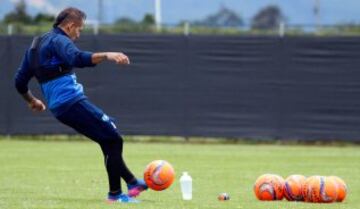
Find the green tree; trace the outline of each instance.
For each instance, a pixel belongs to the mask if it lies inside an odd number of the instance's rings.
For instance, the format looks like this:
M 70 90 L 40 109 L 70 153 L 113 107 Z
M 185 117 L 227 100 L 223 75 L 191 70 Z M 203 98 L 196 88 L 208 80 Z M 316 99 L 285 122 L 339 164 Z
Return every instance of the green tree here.
M 117 25 L 136 25 L 137 23 L 137 22 L 130 18 L 126 17 L 122 17 L 118 19 L 115 21 L 116 26 Z
M 34 23 L 54 22 L 55 18 L 55 16 L 43 13 L 40 13 L 36 15 L 33 20 Z
M 33 21 L 32 20 L 31 16 L 27 14 L 26 9 L 26 5 L 25 0 L 22 0 L 15 4 L 15 10 L 5 15 L 4 20 L 5 23 L 18 23 L 29 24 Z
M 285 21 L 285 19 L 280 8 L 279 7 L 274 5 L 270 5 L 260 10 L 252 19 L 252 23 L 251 27 L 254 29 L 273 29 L 278 27 L 280 23 L 280 22 Z
M 148 26 L 150 25 L 154 25 L 155 23 L 155 19 L 153 15 L 151 14 L 146 14 L 141 22 L 143 24 Z
M 241 17 L 234 11 L 223 6 L 217 13 L 210 15 L 203 20 L 195 22 L 194 21 L 194 25 L 200 25 L 213 27 L 214 26 L 237 27 L 241 26 L 243 25 L 243 21 Z

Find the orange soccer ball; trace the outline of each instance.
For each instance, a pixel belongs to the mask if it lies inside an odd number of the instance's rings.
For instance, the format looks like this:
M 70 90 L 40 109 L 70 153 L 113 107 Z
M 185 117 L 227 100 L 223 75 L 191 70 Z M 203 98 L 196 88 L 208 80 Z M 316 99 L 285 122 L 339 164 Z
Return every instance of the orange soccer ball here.
M 274 200 L 279 200 L 283 199 L 284 193 L 284 183 L 285 183 L 283 178 L 277 175 L 273 174 L 264 174 L 257 179 L 254 185 L 254 192 L 256 196 L 259 200 L 269 201 Z
M 173 182 L 175 177 L 175 173 L 173 168 L 171 164 L 166 161 L 162 160 L 157 160 L 150 162 L 146 167 L 144 173 L 144 178 L 145 182 L 148 186 L 150 188 L 156 191 L 161 191 L 167 189 Z
M 338 202 L 342 202 L 346 197 L 347 193 L 347 186 L 345 182 L 345 181 L 340 178 L 336 176 L 331 176 L 327 178 L 334 180 L 337 186 L 337 197 L 336 201 Z
M 284 190 L 284 194 L 285 198 L 289 201 L 303 201 L 304 199 L 302 193 L 302 187 L 306 179 L 306 177 L 302 175 L 290 175 L 285 181 Z
M 327 177 L 319 176 L 313 176 L 308 178 L 307 178 L 303 186 L 303 192 L 304 200 L 307 202 L 322 203 L 328 203 L 336 201 L 337 197 L 337 186 L 335 181 L 334 180 Z

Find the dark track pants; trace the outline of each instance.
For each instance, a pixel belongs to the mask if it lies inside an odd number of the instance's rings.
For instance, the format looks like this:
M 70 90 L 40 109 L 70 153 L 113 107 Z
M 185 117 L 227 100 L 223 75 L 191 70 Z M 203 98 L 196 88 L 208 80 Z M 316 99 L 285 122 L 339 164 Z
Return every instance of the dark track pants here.
M 69 110 L 57 117 L 58 120 L 74 129 L 78 132 L 88 137 L 99 144 L 103 152 L 105 164 L 108 175 L 110 191 L 112 192 L 121 191 L 121 185 L 120 178 L 124 179 L 127 184 L 136 178 L 127 167 L 122 157 L 123 145 L 123 138 L 120 136 L 114 123 L 104 112 L 86 99 L 78 102 L 71 106 Z

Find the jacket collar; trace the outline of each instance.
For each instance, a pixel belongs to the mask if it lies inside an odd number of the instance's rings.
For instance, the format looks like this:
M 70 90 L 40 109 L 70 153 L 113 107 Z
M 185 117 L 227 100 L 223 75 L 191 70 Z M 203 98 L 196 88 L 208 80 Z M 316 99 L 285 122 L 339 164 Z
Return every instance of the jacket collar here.
M 57 27 L 55 27 L 54 29 L 53 27 L 53 32 L 56 32 L 54 33 L 64 35 L 68 37 L 69 37 L 61 28 Z

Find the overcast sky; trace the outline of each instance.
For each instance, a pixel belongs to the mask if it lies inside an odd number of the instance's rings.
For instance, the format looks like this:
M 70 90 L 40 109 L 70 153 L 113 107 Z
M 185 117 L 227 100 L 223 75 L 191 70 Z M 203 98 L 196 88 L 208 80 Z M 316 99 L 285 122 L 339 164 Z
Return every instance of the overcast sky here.
M 314 22 L 313 8 L 315 0 L 162 0 L 162 18 L 164 23 L 177 23 L 182 20 L 198 20 L 203 18 L 210 14 L 215 13 L 222 5 L 232 9 L 238 13 L 246 20 L 250 20 L 260 8 L 270 5 L 278 5 L 288 19 L 289 24 L 310 24 Z M 348 22 L 360 23 L 360 0 L 320 0 L 321 4 L 320 11 L 321 19 L 322 24 L 350 23 Z M 103 0 L 104 4 L 103 8 L 104 18 L 104 22 L 111 22 L 120 17 L 127 16 L 139 21 L 145 14 L 154 12 L 154 0 Z M 46 11 L 51 13 L 55 13 L 67 6 L 74 6 L 83 9 L 88 15 L 89 19 L 96 19 L 98 0 L 25 0 L 28 5 L 28 10 L 32 15 L 40 11 Z M 13 3 L 19 0 L 0 0 L 0 17 L 3 17 L 3 15 L 13 9 Z

